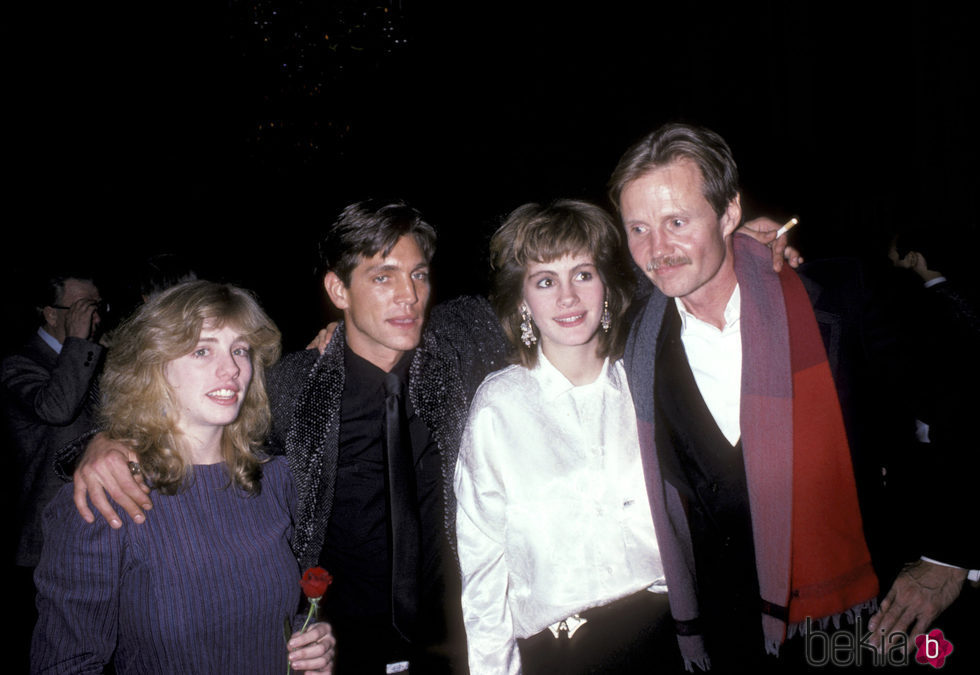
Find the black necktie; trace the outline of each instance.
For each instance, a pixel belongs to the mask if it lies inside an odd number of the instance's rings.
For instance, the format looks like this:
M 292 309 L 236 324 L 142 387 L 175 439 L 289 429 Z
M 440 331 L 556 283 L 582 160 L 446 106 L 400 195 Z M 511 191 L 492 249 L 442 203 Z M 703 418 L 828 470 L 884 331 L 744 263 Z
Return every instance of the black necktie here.
M 413 454 L 404 404 L 402 384 L 398 374 L 388 373 L 385 378 L 386 459 L 388 474 L 388 494 L 390 511 L 392 575 L 392 610 L 394 627 L 405 639 L 410 641 L 417 613 L 417 592 L 419 568 L 420 528 Z

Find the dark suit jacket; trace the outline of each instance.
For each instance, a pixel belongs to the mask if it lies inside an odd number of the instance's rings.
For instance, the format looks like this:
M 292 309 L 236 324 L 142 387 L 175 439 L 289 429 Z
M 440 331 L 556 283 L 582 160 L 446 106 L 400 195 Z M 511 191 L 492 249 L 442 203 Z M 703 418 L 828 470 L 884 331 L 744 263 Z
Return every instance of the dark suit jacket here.
M 506 341 L 488 302 L 481 298 L 460 298 L 433 308 L 409 370 L 409 397 L 413 408 L 428 428 L 441 458 L 442 496 L 438 504 L 420 504 L 432 514 L 422 534 L 424 564 L 415 647 L 425 651 L 422 661 L 436 655 L 436 662 L 428 665 L 437 673 L 450 666 L 441 659 L 465 664 L 464 652 L 455 653 L 464 644 L 457 564 L 455 560 L 455 504 L 452 481 L 458 449 L 471 398 L 486 374 L 504 365 Z M 269 391 L 273 417 L 272 450 L 285 453 L 292 469 L 298 493 L 293 548 L 302 570 L 318 563 L 332 511 L 341 438 L 340 417 L 345 378 L 345 330 L 341 322 L 323 356 L 312 349 L 287 355 L 269 374 Z M 383 636 L 378 636 L 378 649 L 384 650 Z M 432 522 L 444 524 L 433 532 Z
M 339 426 L 341 399 L 344 383 L 344 326 L 342 322 L 323 355 L 307 350 L 286 355 L 270 372 L 268 386 L 273 417 L 270 447 L 287 455 L 295 477 L 298 493 L 297 519 L 293 547 L 302 568 L 315 565 L 318 560 L 331 513 L 341 430 Z M 459 442 L 473 393 L 488 373 L 505 365 L 505 341 L 499 324 L 486 299 L 463 297 L 437 306 L 432 310 L 410 368 L 409 393 L 413 407 L 426 424 L 442 455 L 447 532 L 453 532 L 452 479 Z
M 302 568 L 317 564 L 331 512 L 340 440 L 339 418 L 345 374 L 344 363 L 345 333 L 342 321 L 323 355 L 312 349 L 286 354 L 267 374 L 267 387 L 272 414 L 272 427 L 268 443 L 271 453 L 286 455 L 294 475 L 298 499 L 293 549 Z M 488 302 L 483 298 L 463 297 L 435 306 L 428 319 L 410 369 L 409 393 L 414 410 L 425 422 L 442 454 L 447 535 L 453 535 L 455 513 L 452 480 L 458 446 L 473 394 L 486 375 L 506 364 L 506 338 Z M 55 465 L 62 480 L 70 480 L 75 464 L 97 429 L 90 424 L 65 443 L 57 454 Z
M 976 387 L 980 374 L 980 357 L 976 350 L 976 326 L 967 301 L 941 286 L 925 290 L 916 276 L 914 290 L 896 285 L 895 270 L 876 271 L 849 259 L 833 259 L 801 267 L 801 275 L 810 294 L 827 349 L 848 429 L 866 532 L 884 587 L 901 564 L 923 556 L 972 569 L 980 568 L 980 537 L 961 525 L 977 510 L 972 496 L 979 463 L 975 449 L 975 431 L 970 422 L 980 402 Z M 915 419 L 928 422 L 931 442 L 925 445 L 914 440 Z
M 17 518 L 20 530 L 16 561 L 18 565 L 33 566 L 38 562 L 42 543 L 41 512 L 62 483 L 54 472 L 53 463 L 56 452 L 91 427 L 96 377 L 99 371 L 103 348 L 97 344 L 78 338 L 66 338 L 60 356 L 38 336 L 34 336 L 18 353 L 3 360 L 1 375 L 9 436 L 13 445 L 20 481 Z
M 902 563 L 927 555 L 941 561 L 973 567 L 980 563 L 967 564 L 967 558 L 976 555 L 977 537 L 954 536 L 946 527 L 940 537 L 916 512 L 963 514 L 962 507 L 954 494 L 924 487 L 923 476 L 931 476 L 914 441 L 914 421 L 923 399 L 912 394 L 916 384 L 908 380 L 905 369 L 911 346 L 901 323 L 910 319 L 882 296 L 879 284 L 856 259 L 842 258 L 816 261 L 802 266 L 798 271 L 810 297 L 840 401 L 851 451 L 865 534 L 883 589 L 887 589 Z M 667 300 L 655 289 L 640 314 L 663 313 Z M 651 390 L 654 374 L 650 366 L 649 382 L 638 383 L 638 387 Z M 908 527 L 911 519 L 917 523 L 917 527 Z

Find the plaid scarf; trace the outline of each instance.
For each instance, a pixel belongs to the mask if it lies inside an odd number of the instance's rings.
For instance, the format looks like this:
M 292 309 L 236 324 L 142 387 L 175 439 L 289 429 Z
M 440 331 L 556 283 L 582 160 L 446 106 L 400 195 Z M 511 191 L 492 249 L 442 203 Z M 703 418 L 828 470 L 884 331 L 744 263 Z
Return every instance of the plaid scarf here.
M 795 633 L 807 617 L 825 623 L 873 606 L 878 588 L 863 533 L 847 439 L 834 383 L 810 302 L 800 279 L 788 268 L 777 276 L 772 270 L 770 249 L 743 235 L 734 236 L 735 270 L 741 293 L 742 380 L 740 425 L 762 608 L 761 618 L 767 652 L 775 654 L 786 637 Z M 627 370 L 636 405 L 647 485 L 667 578 L 672 615 L 682 625 L 699 617 L 691 538 L 681 498 L 675 489 L 661 480 L 654 439 L 653 371 L 657 340 L 668 299 L 655 292 L 632 330 L 626 352 Z M 695 663 L 706 670 L 710 665 L 700 634 L 677 636 L 687 669 Z

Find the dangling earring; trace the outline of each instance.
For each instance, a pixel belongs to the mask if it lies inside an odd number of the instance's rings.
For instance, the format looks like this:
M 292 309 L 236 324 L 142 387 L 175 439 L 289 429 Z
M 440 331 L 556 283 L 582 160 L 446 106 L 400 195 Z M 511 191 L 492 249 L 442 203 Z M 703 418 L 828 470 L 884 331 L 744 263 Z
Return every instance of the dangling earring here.
M 611 317 L 608 306 L 608 300 L 604 300 L 604 306 L 600 321 L 602 329 L 605 333 L 609 332 L 611 321 Z
M 531 317 L 526 304 L 522 304 L 520 308 L 521 318 L 520 328 L 521 330 L 521 339 L 525 346 L 529 348 L 538 341 L 533 331 Z

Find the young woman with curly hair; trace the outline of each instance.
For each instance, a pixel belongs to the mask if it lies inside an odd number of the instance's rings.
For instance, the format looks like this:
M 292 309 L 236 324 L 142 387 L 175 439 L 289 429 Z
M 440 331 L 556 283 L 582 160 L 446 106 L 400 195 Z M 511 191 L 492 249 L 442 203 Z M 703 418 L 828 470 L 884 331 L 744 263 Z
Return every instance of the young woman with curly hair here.
M 644 483 L 634 409 L 621 358 L 628 327 L 625 317 L 635 286 L 622 235 L 608 214 L 596 205 L 574 200 L 561 200 L 550 205 L 526 204 L 511 213 L 490 242 L 494 274 L 492 302 L 516 355 L 516 364 L 487 376 L 475 396 L 460 449 L 455 476 L 458 550 L 462 573 L 462 600 L 471 674 L 599 673 L 669 672 L 676 651 L 671 630 L 660 630 L 669 619 L 662 566 Z

